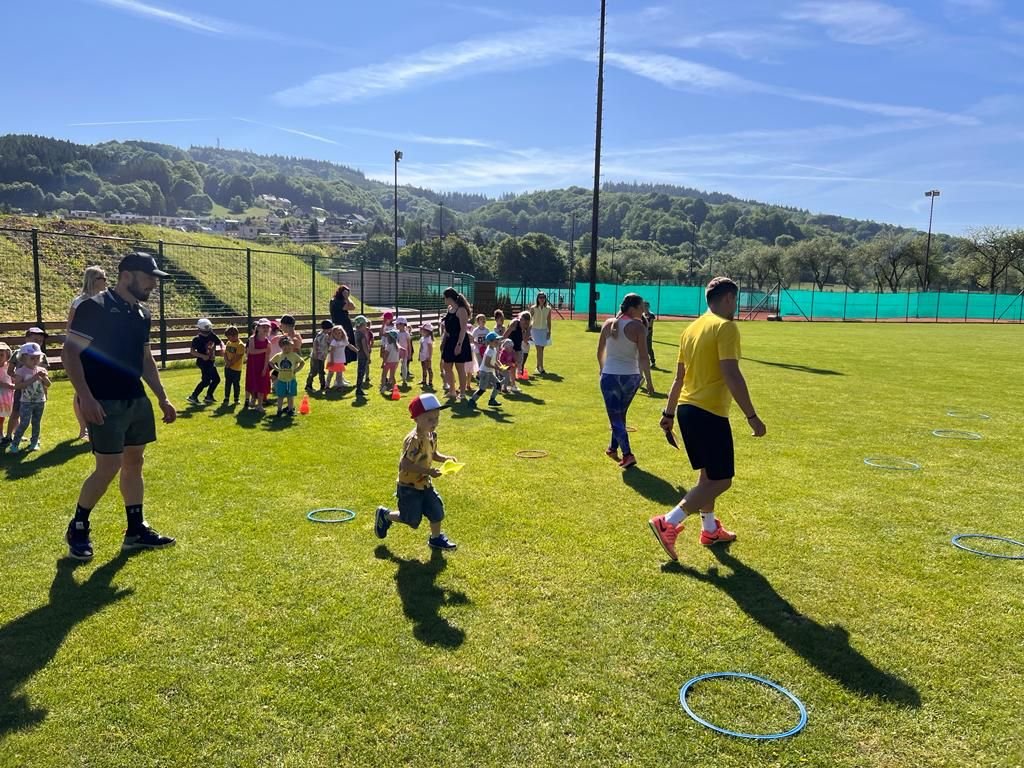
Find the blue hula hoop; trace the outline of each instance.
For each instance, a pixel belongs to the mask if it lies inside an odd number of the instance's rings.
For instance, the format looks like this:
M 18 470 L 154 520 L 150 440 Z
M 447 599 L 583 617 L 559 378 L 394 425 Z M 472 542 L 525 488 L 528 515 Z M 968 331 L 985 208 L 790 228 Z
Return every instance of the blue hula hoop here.
M 354 511 L 343 508 L 319 508 L 310 511 L 306 516 L 309 521 L 320 523 L 339 523 L 351 521 L 357 516 Z M 329 512 L 341 512 L 342 516 L 320 517 L 318 513 L 326 513 Z
M 806 724 L 808 718 L 806 709 L 802 702 L 793 694 L 783 687 L 771 681 L 751 674 L 738 672 L 716 672 L 701 675 L 693 678 L 685 683 L 680 689 L 679 697 L 682 707 L 691 718 L 710 729 L 725 735 L 742 738 L 760 740 L 773 740 L 785 738 L 794 735 L 802 730 Z M 696 683 L 706 680 L 718 678 L 737 678 L 751 680 L 771 688 L 781 693 L 796 705 L 799 713 L 799 722 L 787 731 L 768 734 L 752 734 L 728 730 L 712 723 L 697 715 L 688 705 L 687 694 Z
M 954 546 L 962 550 L 983 556 L 1001 559 L 1024 560 L 1024 554 L 1018 555 L 1007 555 L 988 552 L 972 548 L 961 543 L 961 539 L 970 538 L 976 538 L 1000 541 L 1013 544 L 1024 548 L 1024 542 L 998 536 L 985 534 L 959 534 L 952 537 L 951 542 Z
M 864 464 L 878 469 L 897 471 L 917 471 L 922 469 L 921 464 L 904 459 L 888 457 L 871 456 L 864 459 Z

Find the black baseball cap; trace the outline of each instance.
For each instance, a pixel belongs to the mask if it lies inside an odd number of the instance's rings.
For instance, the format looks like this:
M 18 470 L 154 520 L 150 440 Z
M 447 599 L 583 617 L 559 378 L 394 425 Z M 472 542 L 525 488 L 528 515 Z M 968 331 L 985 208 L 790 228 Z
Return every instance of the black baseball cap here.
M 148 253 L 140 252 L 132 252 L 123 257 L 118 266 L 118 272 L 133 271 L 140 271 L 158 277 L 168 277 L 170 274 L 160 270 L 154 257 Z

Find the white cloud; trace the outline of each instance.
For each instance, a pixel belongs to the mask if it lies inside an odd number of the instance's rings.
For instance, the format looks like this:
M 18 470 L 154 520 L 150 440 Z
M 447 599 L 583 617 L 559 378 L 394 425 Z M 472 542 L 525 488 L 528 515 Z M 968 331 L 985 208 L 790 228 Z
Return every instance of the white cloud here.
M 430 48 L 385 62 L 314 76 L 302 84 L 280 91 L 273 96 L 277 102 L 286 106 L 298 107 L 350 102 L 380 94 L 403 91 L 427 79 L 434 82 L 487 72 L 511 70 L 542 64 L 556 59 L 577 57 L 584 46 L 589 49 L 593 44 L 595 33 L 592 20 L 567 18 L 550 20 L 544 26 L 491 37 L 463 41 L 450 46 Z
M 946 10 L 953 11 L 966 11 L 974 13 L 983 14 L 993 13 L 999 10 L 1001 4 L 996 0 L 945 0 Z
M 134 0 L 92 0 L 92 2 L 141 17 L 201 34 L 262 40 L 287 45 L 327 49 L 329 46 L 313 41 L 289 37 L 243 25 L 227 20 L 199 14 L 175 11 Z
M 719 50 L 741 59 L 757 59 L 762 58 L 779 49 L 800 47 L 806 43 L 794 34 L 792 26 L 769 26 L 761 29 L 731 29 L 689 34 L 673 42 L 674 47 L 693 49 Z
M 315 134 L 306 131 L 274 125 L 246 118 L 239 117 L 235 117 L 234 120 L 245 123 L 273 129 L 279 131 L 288 133 L 306 138 L 323 143 L 341 146 L 337 141 Z
M 785 98 L 893 118 L 930 120 L 962 125 L 976 125 L 978 121 L 976 117 L 950 113 L 922 107 L 870 102 L 816 94 L 791 88 L 748 80 L 723 70 L 671 56 L 659 54 L 627 54 L 611 52 L 605 56 L 608 63 L 671 88 L 685 88 L 695 90 L 718 90 L 734 92 L 753 92 L 779 96 Z
M 352 127 L 338 126 L 336 130 L 362 135 L 390 139 L 397 141 L 418 144 L 423 144 L 447 146 L 459 146 L 481 148 L 497 148 L 497 143 L 486 140 L 466 137 L 446 136 L 435 136 L 413 133 L 392 132 Z
M 861 45 L 884 45 L 902 42 L 918 37 L 920 33 L 917 23 L 899 8 L 871 0 L 817 0 L 803 3 L 796 10 L 785 15 L 789 20 L 809 22 L 823 27 L 830 38 L 839 42 Z

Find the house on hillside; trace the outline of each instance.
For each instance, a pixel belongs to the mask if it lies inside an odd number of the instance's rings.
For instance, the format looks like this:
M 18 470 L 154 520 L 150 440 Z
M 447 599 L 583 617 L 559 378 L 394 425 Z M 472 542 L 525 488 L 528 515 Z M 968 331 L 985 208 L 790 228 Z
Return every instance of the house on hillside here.
M 69 213 L 69 217 L 73 219 L 101 219 L 103 218 L 101 214 L 97 212 L 89 210 L 71 210 Z

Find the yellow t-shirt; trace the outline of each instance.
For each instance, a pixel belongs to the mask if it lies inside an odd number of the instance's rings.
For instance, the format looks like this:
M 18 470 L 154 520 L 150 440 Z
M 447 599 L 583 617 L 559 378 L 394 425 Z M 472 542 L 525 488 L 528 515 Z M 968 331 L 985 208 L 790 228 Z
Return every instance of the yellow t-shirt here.
M 233 342 L 227 340 L 224 345 L 224 355 L 226 368 L 235 371 L 241 371 L 245 355 L 246 345 L 240 341 Z
M 281 352 L 273 357 L 271 361 L 271 366 L 277 369 L 279 382 L 289 382 L 295 378 L 295 372 L 301 365 L 303 361 L 302 357 L 298 354 L 294 352 L 287 353 Z
M 688 326 L 681 336 L 677 361 L 686 365 L 682 391 L 679 402 L 694 405 L 719 416 L 728 418 L 732 397 L 721 372 L 719 360 L 739 360 L 741 356 L 739 328 L 734 321 L 724 319 L 709 311 Z
M 400 462 L 397 484 L 423 490 L 431 486 L 431 479 L 428 473 L 436 448 L 437 438 L 435 433 L 431 433 L 426 439 L 422 439 L 414 428 L 404 439 L 402 457 L 408 460 L 416 465 L 416 471 L 402 471 Z

